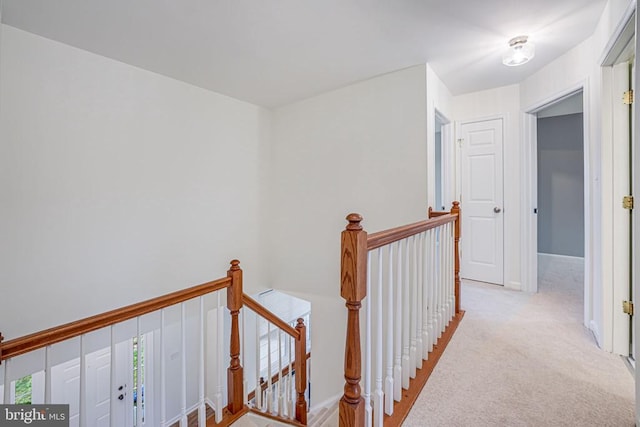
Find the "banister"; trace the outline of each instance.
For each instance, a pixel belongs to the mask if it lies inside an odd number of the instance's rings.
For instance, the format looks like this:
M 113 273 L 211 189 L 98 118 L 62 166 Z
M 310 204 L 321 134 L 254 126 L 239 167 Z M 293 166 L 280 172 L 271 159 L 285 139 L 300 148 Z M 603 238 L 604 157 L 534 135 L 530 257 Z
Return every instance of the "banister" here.
M 296 371 L 295 386 L 297 397 L 295 407 L 295 416 L 296 420 L 305 425 L 307 424 L 307 404 L 305 396 L 307 385 L 307 368 L 306 335 L 306 326 L 302 318 L 298 318 L 295 330 L 297 331 L 299 336 L 295 343 L 295 367 Z
M 280 372 L 276 373 L 271 376 L 271 383 L 274 384 L 278 382 L 280 375 L 284 377 L 290 374 L 289 366 L 285 366 Z M 259 387 L 264 392 L 268 387 L 268 382 L 265 381 L 260 383 L 260 384 L 256 389 Z M 253 400 L 255 397 L 256 390 L 252 390 L 248 395 L 248 401 Z M 308 361 L 311 357 L 311 353 L 307 352 L 305 357 Z M 295 367 L 291 371 L 295 372 Z
M 436 216 L 429 219 L 406 225 L 378 232 L 368 235 L 367 240 L 367 249 L 372 250 L 417 234 L 457 220 L 458 214 L 447 212 L 440 215 L 436 212 Z
M 229 277 L 219 279 L 137 303 L 48 329 L 4 342 L 0 342 L 0 361 L 8 359 L 94 331 L 118 323 L 137 317 L 213 292 L 229 287 L 232 281 Z
M 453 287 L 455 314 L 451 313 L 452 317 L 460 319 L 460 262 L 459 245 L 461 225 L 461 213 L 460 204 L 456 201 L 449 212 L 437 212 L 429 208 L 428 215 L 429 219 L 367 235 L 361 224 L 363 217 L 355 212 L 346 217 L 348 224 L 341 234 L 341 268 L 340 273 L 341 287 L 340 292 L 348 311 L 344 360 L 344 392 L 339 404 L 339 427 L 359 427 L 365 425 L 365 420 L 372 420 L 365 416 L 365 403 L 361 393 L 360 383 L 362 372 L 362 354 L 359 317 L 363 299 L 367 296 L 367 276 L 368 252 L 438 227 L 449 224 L 446 229 L 454 234 L 449 239 L 453 238 L 453 245 L 444 243 L 439 246 L 440 250 L 452 250 L 453 260 L 449 258 L 448 267 L 454 269 L 440 278 L 441 282 L 445 280 L 444 276 L 448 276 Z M 441 320 L 443 307 L 447 305 L 441 301 L 437 320 L 439 327 L 448 328 Z M 402 370 L 403 376 L 405 371 L 404 360 Z M 413 277 L 418 277 L 417 269 Z M 407 380 L 410 375 L 407 368 Z M 431 257 L 431 263 L 436 262 Z M 409 407 L 404 407 L 404 412 Z M 406 269 L 409 265 L 407 260 Z
M 248 295 L 244 294 L 243 293 L 242 300 L 245 306 L 250 309 L 276 326 L 295 339 L 299 339 L 299 334 L 297 330 L 288 324 Z
M 454 281 L 455 303 L 455 313 L 457 314 L 461 312 L 460 303 L 460 288 L 461 284 L 460 273 L 460 252 L 459 243 L 461 235 L 461 210 L 459 201 L 454 201 L 452 205 L 451 213 L 457 215 L 457 219 L 454 226 Z
M 228 409 L 231 414 L 237 414 L 244 409 L 243 368 L 240 362 L 240 341 L 239 314 L 243 304 L 243 273 L 238 260 L 233 260 L 226 276 L 232 281 L 227 291 L 227 305 L 231 318 L 230 345 L 230 363 L 227 370 L 228 400 Z

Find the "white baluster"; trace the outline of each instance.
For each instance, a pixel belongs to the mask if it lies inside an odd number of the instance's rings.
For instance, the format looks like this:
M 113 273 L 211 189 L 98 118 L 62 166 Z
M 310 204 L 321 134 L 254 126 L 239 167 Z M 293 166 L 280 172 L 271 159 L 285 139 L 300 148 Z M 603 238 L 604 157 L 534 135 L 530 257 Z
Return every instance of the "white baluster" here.
M 260 380 L 261 368 L 260 364 L 261 360 L 260 325 L 260 318 L 256 313 L 255 318 L 256 319 L 255 326 L 255 344 L 256 352 L 255 350 L 256 364 L 256 385 L 254 395 L 254 404 L 255 408 L 259 410 L 263 410 L 262 389 Z
M 437 241 L 436 252 L 436 291 L 434 319 L 435 336 L 436 342 L 439 337 L 442 330 L 442 280 L 442 228 L 438 227 L 436 230 Z
M 10 404 L 11 386 L 11 382 L 9 376 L 9 364 L 11 363 L 11 359 L 6 359 L 1 367 L 2 367 L 4 374 L 2 379 L 3 381 L 3 404 Z
M 136 363 L 137 379 L 136 388 L 137 396 L 135 426 L 141 426 L 143 418 L 142 413 L 143 399 L 144 399 L 142 391 L 143 378 L 143 372 L 142 361 L 144 357 L 144 350 L 141 333 L 141 321 L 140 317 L 136 317 L 137 354 L 138 354 Z
M 448 288 L 447 284 L 448 276 L 448 258 L 447 254 L 448 250 L 448 243 L 447 224 L 445 224 L 440 227 L 441 243 L 441 262 L 440 260 L 442 281 L 441 285 L 440 304 L 439 318 L 440 322 L 440 336 L 446 327 L 447 321 L 447 313 L 448 309 L 447 305 L 448 295 Z
M 282 417 L 284 416 L 284 409 L 283 411 L 284 403 L 284 397 L 283 393 L 284 393 L 283 385 L 282 380 L 283 382 L 282 372 L 283 368 L 282 361 L 282 330 L 278 328 L 278 367 L 279 365 L 277 390 L 278 394 L 278 415 Z
M 166 356 L 165 323 L 165 310 L 161 308 L 160 337 L 160 384 L 161 388 L 160 395 L 160 423 L 162 427 L 166 427 Z M 217 408 L 215 412 L 221 412 Z M 82 393 L 81 398 L 82 400 Z
M 110 413 L 109 420 L 109 425 L 112 427 L 117 427 L 116 417 L 115 416 L 116 412 L 115 399 L 114 401 L 115 396 L 113 392 L 116 388 L 116 369 L 115 369 L 117 361 L 116 360 L 116 345 L 114 331 L 114 327 L 110 325 L 110 367 L 109 365 L 110 373 L 110 396 L 109 409 Z
M 267 319 L 267 380 L 266 403 L 267 407 L 266 409 L 268 413 L 273 413 L 273 402 L 272 383 L 271 366 L 272 368 L 271 353 L 271 324 Z
M 440 330 L 439 336 L 440 338 L 446 326 L 445 324 L 446 316 L 445 312 L 446 308 L 446 301 L 447 297 L 446 294 L 447 288 L 446 284 L 448 275 L 446 266 L 447 262 L 447 238 L 445 226 L 441 227 L 441 238 L 442 244 L 441 259 L 442 279 L 441 288 L 440 309 L 439 314 Z
M 394 325 L 394 315 L 393 311 L 394 305 L 394 286 L 393 263 L 393 244 L 388 245 L 388 278 L 387 311 L 386 326 L 387 324 L 386 355 L 386 373 L 384 393 L 385 397 L 385 412 L 388 416 L 393 414 L 394 398 L 393 360 L 394 341 L 393 337 Z
M 440 227 L 440 232 L 441 254 L 440 263 L 441 279 L 439 293 L 439 300 L 438 321 L 439 329 L 438 338 L 440 338 L 445 328 L 445 320 L 446 316 L 444 312 L 446 308 L 445 304 L 446 298 L 446 292 L 447 288 L 446 283 L 448 275 L 447 274 L 447 240 L 446 225 Z
M 376 341 L 376 383 L 374 395 L 374 427 L 382 427 L 384 411 L 383 406 L 384 399 L 383 388 L 383 330 L 382 326 L 383 314 L 383 294 L 382 290 L 383 284 L 383 265 L 382 248 L 378 248 L 378 277 L 376 285 Z
M 246 340 L 245 323 L 246 319 L 245 317 L 246 309 L 241 309 L 239 318 L 241 335 L 240 337 L 241 341 L 241 365 L 243 368 L 243 401 L 244 405 L 248 405 L 249 402 L 248 397 L 248 389 L 249 391 L 248 381 L 246 359 L 246 348 L 247 350 Z
M 287 386 L 287 396 L 286 394 L 287 402 L 287 409 L 289 418 L 291 419 L 295 418 L 295 415 L 293 405 L 293 389 L 294 385 L 293 376 L 293 364 L 292 360 L 293 350 L 292 341 L 293 343 L 293 338 L 289 336 L 288 339 L 288 357 L 289 361 L 288 365 Z
M 217 315 L 216 326 L 217 331 L 215 339 L 216 349 L 216 366 L 218 383 L 216 385 L 216 391 L 214 395 L 215 413 L 216 424 L 222 422 L 223 412 L 223 381 L 227 381 L 225 376 L 223 343 L 224 331 L 223 327 L 224 321 L 224 311 L 221 296 L 221 292 L 217 292 L 216 317 Z
M 199 385 L 198 383 L 199 401 L 198 424 L 200 426 L 206 426 L 206 415 L 205 392 L 205 377 L 206 373 L 205 368 L 205 347 L 206 343 L 205 338 L 205 323 L 206 325 L 204 302 L 204 297 L 199 297 L 199 324 L 200 328 L 199 341 L 199 371 L 198 375 Z M 139 397 L 138 400 L 139 426 L 142 425 L 142 407 L 141 403 L 144 400 Z M 140 367 L 138 372 L 138 378 L 140 378 L 142 372 Z M 140 344 L 141 342 L 139 337 L 139 353 L 140 351 Z M 141 360 L 140 354 L 137 360 Z M 142 397 L 142 392 L 138 394 Z
M 372 368 L 371 357 L 372 357 L 371 320 L 371 252 L 367 252 L 367 273 L 365 307 L 366 313 L 365 336 L 365 355 L 364 378 L 364 394 L 363 394 L 365 405 L 365 426 L 372 426 L 371 389 L 371 372 Z
M 402 397 L 402 311 L 402 297 L 403 293 L 402 270 L 402 246 L 399 241 L 397 245 L 398 251 L 396 266 L 397 276 L 395 296 L 395 301 L 394 340 L 394 390 L 393 395 L 395 401 L 400 401 Z
M 453 279 L 452 273 L 454 268 L 451 262 L 453 258 L 452 255 L 453 253 L 451 243 L 451 223 L 446 224 L 445 234 L 447 242 L 447 250 L 445 254 L 446 261 L 445 264 L 446 279 L 445 280 L 445 295 L 446 319 L 445 324 L 448 325 L 451 320 L 451 316 L 453 312 L 451 302 Z
M 412 238 L 411 249 L 412 247 L 410 260 L 412 261 L 411 265 L 410 288 L 411 291 L 410 296 L 410 303 L 408 309 L 410 312 L 410 378 L 416 378 L 417 356 L 417 296 L 417 282 L 416 267 L 417 263 L 416 258 L 416 252 L 415 248 L 416 240 L 415 234 Z
M 181 415 L 180 426 L 187 426 L 188 422 L 187 413 L 187 374 L 186 361 L 187 355 L 186 336 L 187 332 L 186 319 L 186 308 L 184 302 L 180 304 L 181 316 L 181 388 Z
M 44 399 L 45 397 L 44 404 L 51 404 L 51 391 L 52 386 L 51 381 L 51 365 L 50 354 L 51 346 L 46 346 L 45 351 L 45 394 Z
M 87 384 L 86 373 L 87 370 L 86 365 L 86 359 L 85 336 L 81 334 L 80 339 L 80 385 L 79 408 L 79 427 L 85 427 L 88 425 L 86 405 Z M 113 341 L 111 347 L 112 356 L 114 352 Z M 111 327 L 111 333 L 113 337 L 113 331 Z M 115 365 L 111 365 L 112 368 Z
M 409 249 L 409 243 L 408 239 L 404 239 L 404 262 L 402 268 L 404 269 L 403 276 L 403 306 L 402 310 L 403 314 L 402 327 L 402 341 L 403 346 L 402 355 L 402 385 L 404 389 L 408 389 L 410 380 L 410 288 L 409 265 L 409 260 L 410 256 Z
M 436 316 L 435 317 L 436 303 L 436 285 L 437 271 L 436 267 L 437 253 L 437 233 L 435 229 L 431 229 L 429 243 L 430 247 L 429 266 L 429 299 L 428 303 L 429 307 L 429 315 L 428 324 L 430 341 L 429 342 L 429 352 L 433 352 L 433 347 L 436 341 L 436 326 L 434 323 Z
M 429 293 L 429 280 L 428 276 L 429 272 L 428 270 L 430 253 L 429 252 L 429 246 L 430 230 L 428 230 L 423 233 L 422 246 L 421 244 L 422 252 L 422 258 L 421 256 L 422 264 L 421 266 L 422 270 L 422 280 L 421 285 L 423 294 L 420 302 L 423 308 L 422 323 L 422 357 L 424 360 L 428 360 L 430 336 L 429 335 L 428 325 L 429 311 L 428 303 Z
M 416 289 L 415 292 L 416 299 L 415 303 L 416 317 L 416 362 L 417 368 L 421 368 L 422 364 L 422 329 L 423 307 L 422 301 L 423 293 L 421 283 L 422 285 L 422 234 L 419 233 L 414 236 L 415 266 L 414 265 Z

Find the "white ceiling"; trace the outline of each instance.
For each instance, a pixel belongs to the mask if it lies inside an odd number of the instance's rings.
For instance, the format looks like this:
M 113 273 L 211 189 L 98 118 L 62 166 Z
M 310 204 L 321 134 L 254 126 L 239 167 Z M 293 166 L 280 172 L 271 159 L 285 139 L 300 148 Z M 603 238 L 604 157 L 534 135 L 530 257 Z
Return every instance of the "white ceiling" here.
M 607 0 L 278 0 L 0 0 L 2 4 L 2 21 L 9 25 L 252 103 L 269 107 L 279 106 L 381 74 L 428 61 L 454 95 L 519 82 L 591 35 Z M 505 67 L 500 62 L 509 38 L 525 33 L 536 46 L 536 58 L 522 67 Z

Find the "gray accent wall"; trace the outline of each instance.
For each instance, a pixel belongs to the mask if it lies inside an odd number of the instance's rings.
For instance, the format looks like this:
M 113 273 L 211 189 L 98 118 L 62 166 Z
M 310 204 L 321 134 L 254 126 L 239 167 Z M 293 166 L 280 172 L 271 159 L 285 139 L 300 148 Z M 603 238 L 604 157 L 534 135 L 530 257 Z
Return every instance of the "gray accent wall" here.
M 584 187 L 583 114 L 579 113 L 538 119 L 537 123 L 538 141 L 538 252 L 552 254 L 580 257 L 584 257 Z

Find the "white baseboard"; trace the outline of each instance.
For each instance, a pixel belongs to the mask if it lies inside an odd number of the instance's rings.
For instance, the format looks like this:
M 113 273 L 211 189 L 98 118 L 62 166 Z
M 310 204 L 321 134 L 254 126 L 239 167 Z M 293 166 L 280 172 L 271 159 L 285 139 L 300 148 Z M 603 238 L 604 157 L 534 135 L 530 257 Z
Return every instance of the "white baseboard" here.
M 601 348 L 603 347 L 602 344 L 599 330 L 594 320 L 589 321 L 589 328 L 593 334 L 598 346 Z
M 310 412 L 313 413 L 326 407 L 330 407 L 336 404 L 342 398 L 343 394 L 344 393 L 340 393 L 338 394 L 333 396 L 323 401 L 318 403 L 314 403 L 310 409 Z
M 520 291 L 522 290 L 522 286 L 521 282 L 511 281 L 507 283 L 506 283 L 504 287 L 507 289 L 509 289 L 513 290 Z
M 537 256 L 545 258 L 543 257 L 554 259 L 561 259 L 569 261 L 584 262 L 584 257 L 569 256 L 565 255 L 553 254 L 543 253 L 539 252 Z

